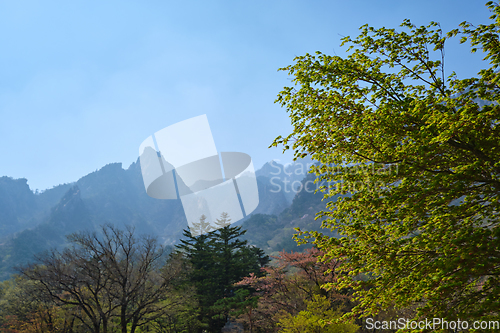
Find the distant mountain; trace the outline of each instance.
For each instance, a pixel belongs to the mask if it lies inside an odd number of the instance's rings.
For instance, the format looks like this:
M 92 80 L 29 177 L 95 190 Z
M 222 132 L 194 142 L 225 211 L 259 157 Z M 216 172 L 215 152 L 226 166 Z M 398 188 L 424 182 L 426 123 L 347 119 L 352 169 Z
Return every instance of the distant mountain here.
M 0 278 L 7 278 L 12 272 L 12 267 L 16 265 L 22 264 L 32 259 L 35 254 L 47 249 L 59 247 L 65 243 L 65 235 L 81 230 L 91 230 L 94 228 L 90 214 L 81 197 L 79 187 L 73 186 L 63 197 L 57 205 L 51 209 L 50 217 L 43 223 L 32 229 L 27 229 L 20 232 L 0 246 Z
M 267 182 L 272 188 L 273 192 L 282 192 L 285 196 L 289 204 L 291 204 L 297 192 L 300 191 L 301 181 L 308 175 L 310 168 L 314 163 L 309 157 L 297 160 L 293 163 L 283 165 L 274 160 L 263 165 L 263 167 L 255 172 L 258 177 L 264 177 L 268 179 Z
M 312 245 L 303 245 L 299 247 L 292 237 L 296 233 L 295 228 L 299 228 L 304 231 L 310 231 L 314 230 L 319 231 L 328 236 L 337 237 L 338 234 L 327 229 L 321 229 L 322 219 L 315 220 L 316 213 L 325 209 L 328 202 L 337 200 L 337 196 L 328 200 L 323 200 L 323 192 L 314 193 L 317 186 L 313 182 L 316 176 L 312 174 L 308 174 L 301 182 L 300 191 L 298 191 L 291 205 L 279 214 L 256 214 L 245 220 L 242 226 L 247 232 L 244 237 L 252 244 L 263 249 L 268 253 L 271 253 L 284 250 L 289 251 L 300 251 Z
M 37 195 L 32 192 L 29 187 L 26 179 L 13 179 L 9 177 L 0 177 L 0 245 L 5 237 L 22 230 L 33 227 L 46 217 L 50 211 L 50 208 L 57 204 L 64 194 L 71 186 L 67 184 L 57 186 L 52 189 Z
M 166 245 L 175 244 L 181 236 L 183 229 L 188 227 L 180 200 L 160 200 L 149 197 L 145 192 L 139 160 L 127 169 L 123 169 L 121 163 L 109 164 L 99 170 L 79 179 L 76 183 L 60 185 L 36 195 L 29 189 L 26 179 L 14 179 L 7 177 L 0 177 L 0 279 L 8 278 L 12 271 L 13 266 L 24 263 L 32 259 L 34 254 L 52 248 L 59 248 L 65 245 L 65 235 L 81 230 L 97 230 L 100 225 L 110 223 L 122 228 L 126 225 L 133 225 L 138 234 L 154 234 Z M 259 190 L 259 205 L 249 218 L 256 214 L 275 215 L 279 214 L 291 205 L 287 199 L 291 195 L 283 190 L 278 190 L 277 184 L 284 186 L 280 179 L 287 180 L 289 170 L 278 164 L 273 164 L 273 168 L 282 168 L 286 177 L 273 179 L 266 176 L 266 172 L 257 171 L 257 183 Z

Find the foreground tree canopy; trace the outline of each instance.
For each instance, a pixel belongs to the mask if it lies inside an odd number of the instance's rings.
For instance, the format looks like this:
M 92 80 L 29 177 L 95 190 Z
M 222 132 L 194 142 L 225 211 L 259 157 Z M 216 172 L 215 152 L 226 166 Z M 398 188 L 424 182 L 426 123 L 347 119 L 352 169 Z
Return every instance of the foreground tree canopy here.
M 500 230 L 499 222 L 500 200 L 500 75 L 498 69 L 500 62 L 500 7 L 490 2 L 486 5 L 492 11 L 491 24 L 475 26 L 464 21 L 458 29 L 443 34 L 438 23 L 432 22 L 427 27 L 416 27 L 407 19 L 401 25 L 406 32 L 392 29 L 363 26 L 357 38 L 344 37 L 343 44 L 350 44 L 350 54 L 345 58 L 318 53 L 297 57 L 294 64 L 282 69 L 292 75 L 295 87 L 285 87 L 276 100 L 289 112 L 294 130 L 289 136 L 276 138 L 272 146 L 284 145 L 284 150 L 293 149 L 296 159 L 307 154 L 320 163 L 312 168 L 324 183 L 325 196 L 344 195 L 318 215 L 328 218 L 322 223 L 325 228 L 335 229 L 343 236 L 339 239 L 327 237 L 318 232 L 300 233 L 304 239 L 313 238 L 316 245 L 325 252 L 324 260 L 341 259 L 340 282 L 326 287 L 354 288 L 359 304 L 351 313 L 367 316 L 392 306 L 403 307 L 415 306 L 418 310 L 417 315 L 444 318 L 483 318 L 497 316 L 500 305 Z M 469 41 L 473 52 L 484 51 L 486 67 L 475 78 L 460 79 L 453 73 L 445 75 L 444 54 L 446 41 L 459 35 L 462 43 Z

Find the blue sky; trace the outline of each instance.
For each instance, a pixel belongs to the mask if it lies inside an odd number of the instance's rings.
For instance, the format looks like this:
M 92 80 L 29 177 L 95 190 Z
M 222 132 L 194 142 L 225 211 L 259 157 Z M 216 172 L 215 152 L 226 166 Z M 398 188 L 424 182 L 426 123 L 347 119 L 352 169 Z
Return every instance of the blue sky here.
M 180 121 L 203 114 L 207 114 L 218 151 L 242 151 L 252 156 L 256 169 L 273 158 L 289 163 L 293 155 L 282 155 L 281 149 L 267 149 L 275 137 L 290 133 L 291 128 L 287 112 L 273 101 L 284 86 L 290 85 L 290 78 L 278 68 L 291 64 L 295 56 L 321 51 L 330 54 L 345 55 L 345 48 L 339 47 L 341 36 L 356 36 L 361 25 L 396 28 L 407 17 L 416 25 L 427 25 L 431 20 L 439 22 L 446 32 L 465 20 L 476 24 L 487 23 L 490 14 L 482 1 L 336 1 L 332 0 L 284 1 L 142 1 L 103 1 L 0 1 L 0 175 L 27 179 L 32 190 L 49 188 L 57 184 L 71 182 L 109 163 L 122 162 L 125 169 L 137 159 L 140 143 L 156 131 Z M 483 65 L 480 54 L 471 55 L 468 46 L 452 42 L 446 47 L 446 64 L 447 74 L 454 70 L 461 78 L 474 76 Z

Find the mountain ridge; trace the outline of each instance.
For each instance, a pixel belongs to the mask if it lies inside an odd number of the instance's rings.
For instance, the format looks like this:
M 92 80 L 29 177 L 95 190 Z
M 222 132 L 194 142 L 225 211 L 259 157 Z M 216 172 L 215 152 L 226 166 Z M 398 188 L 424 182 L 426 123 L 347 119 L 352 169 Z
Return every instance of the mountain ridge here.
M 134 225 L 138 234 L 151 234 L 157 236 L 164 245 L 173 245 L 181 238 L 183 229 L 188 227 L 180 200 L 160 200 L 149 197 L 146 193 L 142 179 L 139 160 L 126 169 L 119 163 L 111 163 L 94 172 L 87 174 L 74 183 L 58 185 L 37 195 L 30 190 L 26 179 L 15 180 L 8 177 L 0 177 L 0 207 L 6 207 L 4 214 L 0 216 L 0 229 L 10 232 L 0 236 L 0 279 L 6 279 L 13 271 L 12 267 L 27 262 L 38 252 L 52 248 L 60 248 L 66 245 L 65 235 L 77 231 L 87 229 L 91 231 L 98 230 L 99 225 L 110 224 L 122 228 L 126 225 Z M 286 182 L 297 182 L 300 172 L 290 178 L 290 173 L 304 167 L 289 165 L 288 168 L 276 163 L 273 167 L 283 169 L 283 174 L 277 175 L 260 169 L 256 172 L 259 191 L 259 207 L 249 216 L 235 224 L 249 227 L 255 220 L 254 216 L 279 216 L 292 205 L 282 189 Z M 265 247 L 276 248 L 276 244 L 272 244 Z M 273 237 L 280 233 L 274 229 Z M 280 219 L 280 224 L 286 224 Z M 8 223 L 13 223 L 10 229 Z

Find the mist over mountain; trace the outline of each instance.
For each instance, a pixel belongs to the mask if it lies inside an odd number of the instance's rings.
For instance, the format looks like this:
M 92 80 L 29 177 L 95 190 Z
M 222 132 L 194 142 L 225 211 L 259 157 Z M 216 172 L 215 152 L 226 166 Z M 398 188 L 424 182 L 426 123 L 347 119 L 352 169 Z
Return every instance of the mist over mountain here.
M 299 160 L 298 160 L 293 163 L 288 163 L 283 165 L 274 160 L 264 164 L 262 168 L 256 171 L 257 176 L 267 177 L 269 183 L 272 187 L 273 192 L 283 192 L 288 203 L 291 204 L 296 194 L 300 189 L 302 180 L 308 175 L 310 168 L 314 163 L 308 156 Z
M 120 228 L 130 224 L 135 227 L 137 234 L 148 234 L 157 236 L 164 245 L 173 245 L 181 238 L 183 229 L 187 228 L 187 223 L 180 200 L 160 200 L 149 197 L 145 190 L 139 161 L 135 161 L 128 169 L 123 169 L 121 163 L 113 163 L 83 177 L 74 183 L 59 185 L 40 193 L 34 193 L 30 190 L 26 179 L 0 178 L 0 279 L 7 279 L 13 272 L 13 266 L 29 262 L 36 253 L 52 248 L 65 247 L 66 241 L 65 235 L 83 230 L 97 231 L 102 224 L 112 224 Z M 291 221 L 299 215 L 303 213 L 303 209 L 297 212 L 301 200 L 292 202 L 296 192 L 287 189 L 293 182 L 296 186 L 307 172 L 304 168 L 309 161 L 304 160 L 292 165 L 284 166 L 274 161 L 266 164 L 256 172 L 259 192 L 259 205 L 251 215 L 236 223 L 250 229 L 246 236 L 254 239 L 270 251 L 283 244 L 282 238 L 289 234 L 293 223 L 284 222 L 284 218 Z M 272 221 L 276 216 L 280 216 L 279 223 L 272 226 L 273 232 L 263 236 L 252 231 L 261 219 Z M 301 198 L 306 194 L 300 193 Z M 272 240 L 268 245 L 267 240 Z
M 30 189 L 27 183 L 27 179 L 14 179 L 5 176 L 0 178 L 0 243 L 3 238 L 9 235 L 22 230 L 33 227 L 49 213 L 51 207 L 57 204 L 72 185 L 67 184 L 57 186 L 40 194 L 34 194 Z
M 323 193 L 315 193 L 316 186 L 312 185 L 316 176 L 313 174 L 308 174 L 299 183 L 301 184 L 298 188 L 291 205 L 290 205 L 278 214 L 254 214 L 244 221 L 242 225 L 243 229 L 247 230 L 245 237 L 251 244 L 263 249 L 268 253 L 274 253 L 278 251 L 301 251 L 313 245 L 310 244 L 298 246 L 293 237 L 296 232 L 295 228 L 299 228 L 303 231 L 309 231 L 313 230 L 320 231 L 327 236 L 338 237 L 338 234 L 327 229 L 322 229 L 321 226 L 323 219 L 315 219 L 317 212 L 325 210 L 328 202 L 335 201 L 337 197 L 330 198 L 329 200 L 323 200 Z

